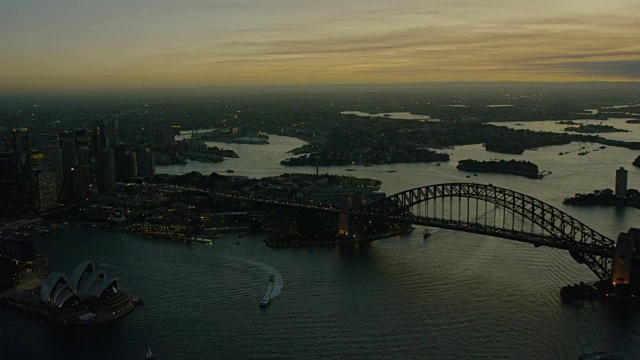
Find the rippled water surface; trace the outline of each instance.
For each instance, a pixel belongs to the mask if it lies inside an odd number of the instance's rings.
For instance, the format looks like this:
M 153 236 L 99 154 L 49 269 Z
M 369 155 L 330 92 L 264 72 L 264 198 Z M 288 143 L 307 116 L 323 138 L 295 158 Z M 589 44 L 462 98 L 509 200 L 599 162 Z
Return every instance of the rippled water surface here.
M 572 282 L 596 280 L 587 267 L 575 263 L 565 251 L 543 248 L 492 237 L 435 229 L 431 237 L 423 241 L 420 228 L 410 235 L 376 241 L 366 246 L 337 248 L 271 249 L 264 246 L 262 234 L 238 238 L 235 234 L 216 239 L 212 245 L 192 244 L 148 239 L 90 228 L 71 228 L 39 238 L 39 250 L 50 259 L 51 269 L 68 273 L 85 258 L 101 262 L 104 271 L 119 278 L 124 291 L 141 296 L 145 302 L 125 318 L 106 325 L 72 328 L 49 324 L 10 309 L 0 308 L 0 352 L 1 358 L 36 359 L 142 359 L 149 344 L 160 359 L 293 358 L 324 359 L 363 358 L 508 359 L 576 359 L 579 353 L 605 350 L 630 359 L 640 357 L 640 309 L 628 305 L 591 303 L 568 305 L 559 302 L 558 288 Z M 621 165 L 629 168 L 629 187 L 640 188 L 640 172 L 629 164 L 639 153 L 611 147 L 579 157 L 576 150 L 590 144 L 574 144 L 525 152 L 523 157 L 483 152 L 482 146 L 468 146 L 447 150 L 453 160 L 442 164 L 402 164 L 354 168 L 355 172 L 346 172 L 346 167 L 322 167 L 319 171 L 382 179 L 384 192 L 391 193 L 428 184 L 463 181 L 490 183 L 519 191 L 555 205 L 610 237 L 640 224 L 640 210 L 630 209 L 564 207 L 560 201 L 573 193 L 613 187 L 615 169 Z M 237 151 L 241 157 L 218 164 L 190 163 L 184 166 L 162 167 L 158 172 L 175 173 L 235 170 L 235 175 L 269 176 L 288 171 L 313 173 L 315 168 L 284 168 L 277 163 L 288 156 L 285 151 L 302 144 L 298 139 L 271 136 L 272 146 L 224 145 Z M 541 181 L 505 175 L 479 174 L 476 178 L 455 169 L 458 160 L 465 159 L 527 159 L 553 174 Z M 279 292 L 268 308 L 260 309 L 258 303 L 266 290 Z

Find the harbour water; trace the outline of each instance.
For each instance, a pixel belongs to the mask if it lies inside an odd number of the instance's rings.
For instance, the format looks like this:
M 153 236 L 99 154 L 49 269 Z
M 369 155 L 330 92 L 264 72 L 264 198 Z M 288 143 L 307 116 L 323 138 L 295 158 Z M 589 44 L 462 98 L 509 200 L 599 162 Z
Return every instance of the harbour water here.
M 159 359 L 297 358 L 314 359 L 380 358 L 485 359 L 576 359 L 581 352 L 606 351 L 630 359 L 640 358 L 640 307 L 627 304 L 603 303 L 563 304 L 559 297 L 559 287 L 575 282 L 596 280 L 588 268 L 573 261 L 566 251 L 543 248 L 492 237 L 435 229 L 426 241 L 420 228 L 414 233 L 352 247 L 273 249 L 265 247 L 263 235 L 255 234 L 240 238 L 231 234 L 213 241 L 212 245 L 191 244 L 143 238 L 91 228 L 70 228 L 38 238 L 39 251 L 50 259 L 50 269 L 67 273 L 85 259 L 98 260 L 108 273 L 118 277 L 125 292 L 142 297 L 145 303 L 117 322 L 91 327 L 66 327 L 39 321 L 34 317 L 1 307 L 0 357 L 22 359 L 142 359 L 149 344 Z M 485 152 L 480 144 L 443 150 L 451 154 L 451 161 L 440 164 L 400 164 L 365 167 L 320 167 L 320 172 L 377 178 L 383 181 L 382 190 L 388 194 L 428 184 L 473 181 L 503 186 L 538 198 L 565 211 L 611 238 L 631 227 L 640 225 L 640 209 L 564 207 L 562 199 L 575 193 L 613 187 L 615 169 L 622 166 L 629 168 L 629 187 L 640 189 L 640 170 L 629 165 L 639 152 L 611 147 L 583 156 L 577 155 L 579 147 L 598 145 L 576 144 L 527 151 L 522 157 Z M 183 166 L 161 167 L 158 172 L 179 174 L 194 171 L 205 173 L 234 169 L 236 174 L 257 177 L 278 175 L 284 172 L 314 173 L 316 168 L 286 168 L 278 162 L 291 155 L 285 151 L 303 144 L 300 140 L 270 135 L 270 145 L 215 144 L 235 150 L 241 157 L 216 164 L 189 163 Z M 541 180 L 494 174 L 469 174 L 455 169 L 458 160 L 467 159 L 526 159 L 553 173 Z M 257 306 L 267 287 L 279 292 L 266 309 Z

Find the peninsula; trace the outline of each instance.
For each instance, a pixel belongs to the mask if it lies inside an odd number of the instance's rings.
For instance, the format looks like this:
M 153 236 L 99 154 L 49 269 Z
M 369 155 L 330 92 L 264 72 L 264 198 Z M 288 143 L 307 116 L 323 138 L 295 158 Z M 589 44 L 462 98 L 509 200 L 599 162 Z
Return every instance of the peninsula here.
M 635 189 L 628 189 L 625 197 L 617 196 L 615 195 L 613 189 L 604 189 L 602 190 L 596 190 L 588 194 L 583 194 L 579 193 L 563 200 L 563 204 L 579 206 L 607 206 L 630 207 L 635 207 L 640 209 L 640 192 Z

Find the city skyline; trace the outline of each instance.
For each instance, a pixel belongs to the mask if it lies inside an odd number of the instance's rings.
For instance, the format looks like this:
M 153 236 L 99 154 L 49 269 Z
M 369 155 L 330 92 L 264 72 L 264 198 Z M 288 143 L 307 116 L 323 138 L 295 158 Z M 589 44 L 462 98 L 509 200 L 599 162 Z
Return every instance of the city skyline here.
M 196 0 L 129 1 L 73 3 L 67 0 L 52 3 L 41 0 L 10 1 L 0 5 L 1 42 L 5 50 L 0 62 L 0 91 L 157 88 L 217 86 L 258 86 L 424 82 L 429 81 L 640 81 L 640 15 L 640 3 L 629 0 L 579 2 L 574 0 L 526 2 L 517 3 L 497 0 L 441 2 L 428 0 L 374 1 L 349 0 L 320 2 L 277 0 L 271 2 L 218 0 L 207 2 Z

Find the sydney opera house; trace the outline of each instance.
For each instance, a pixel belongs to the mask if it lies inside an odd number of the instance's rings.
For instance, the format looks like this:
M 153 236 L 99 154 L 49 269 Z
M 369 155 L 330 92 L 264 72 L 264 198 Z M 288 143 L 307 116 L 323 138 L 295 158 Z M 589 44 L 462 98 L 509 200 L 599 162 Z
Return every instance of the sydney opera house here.
M 108 277 L 103 271 L 96 270 L 95 264 L 91 261 L 85 261 L 76 267 L 68 280 L 63 274 L 54 272 L 49 274 L 46 280 L 41 287 L 41 300 L 51 306 L 61 308 L 69 305 L 73 306 L 81 303 L 84 298 L 89 297 L 99 297 L 104 295 L 117 293 L 118 284 L 117 279 Z
M 76 267 L 69 277 L 57 272 L 50 273 L 40 287 L 39 302 L 14 299 L 5 300 L 6 303 L 20 309 L 36 313 L 56 322 L 73 324 L 84 323 L 99 323 L 114 320 L 130 312 L 140 300 L 136 297 L 128 295 L 118 290 L 118 279 L 108 276 L 91 261 L 85 261 Z

